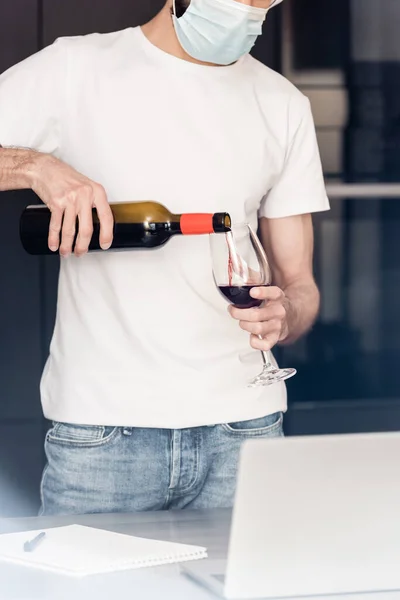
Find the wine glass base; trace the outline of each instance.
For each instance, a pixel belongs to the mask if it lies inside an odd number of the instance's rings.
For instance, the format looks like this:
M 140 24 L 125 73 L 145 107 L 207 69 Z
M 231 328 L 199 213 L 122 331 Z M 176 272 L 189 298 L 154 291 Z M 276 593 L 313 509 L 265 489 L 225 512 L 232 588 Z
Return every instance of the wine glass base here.
M 248 383 L 248 387 L 253 388 L 267 386 L 272 385 L 279 382 L 284 381 L 292 377 L 297 373 L 296 369 L 290 368 L 283 369 L 273 368 L 268 368 L 263 370 L 260 374 Z

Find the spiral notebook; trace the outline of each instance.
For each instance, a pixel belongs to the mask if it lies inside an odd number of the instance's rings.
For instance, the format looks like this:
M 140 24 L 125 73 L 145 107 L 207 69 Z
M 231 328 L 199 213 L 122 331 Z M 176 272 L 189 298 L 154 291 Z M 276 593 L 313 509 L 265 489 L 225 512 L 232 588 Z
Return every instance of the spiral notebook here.
M 135 537 L 79 525 L 72 525 L 44 530 L 0 535 L 0 561 L 16 564 L 77 577 L 82 577 L 110 572 L 162 565 L 207 558 L 207 550 L 201 547 Z M 43 540 L 33 552 L 24 552 L 24 542 L 34 538 L 40 531 L 45 531 L 46 535 Z

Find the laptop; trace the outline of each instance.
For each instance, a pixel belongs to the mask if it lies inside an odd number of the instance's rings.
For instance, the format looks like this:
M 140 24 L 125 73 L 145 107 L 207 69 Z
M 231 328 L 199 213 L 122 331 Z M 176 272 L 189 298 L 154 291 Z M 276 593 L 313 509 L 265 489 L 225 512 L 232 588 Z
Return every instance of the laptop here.
M 221 597 L 233 600 L 395 591 L 400 589 L 400 433 L 373 434 L 280 438 L 245 441 L 242 450 L 227 562 L 209 560 L 184 565 L 183 572 Z

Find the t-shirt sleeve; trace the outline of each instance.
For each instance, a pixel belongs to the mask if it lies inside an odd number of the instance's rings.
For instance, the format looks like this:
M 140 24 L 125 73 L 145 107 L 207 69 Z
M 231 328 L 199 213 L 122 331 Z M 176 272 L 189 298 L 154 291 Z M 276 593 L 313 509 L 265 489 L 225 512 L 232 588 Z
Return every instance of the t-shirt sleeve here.
M 65 96 L 67 72 L 67 65 L 65 47 L 62 40 L 57 40 L 55 43 L 9 69 L 0 76 L 0 145 L 4 147 L 8 146 L 29 148 L 48 153 L 55 153 L 60 146 L 62 116 L 65 106 Z
M 276 182 L 266 195 L 261 205 L 259 213 L 259 217 L 278 218 L 327 210 L 330 208 L 327 196 L 313 117 L 309 100 L 304 96 L 296 96 L 294 104 L 289 111 L 289 132 L 288 136 L 289 142 L 285 160 L 281 173 Z

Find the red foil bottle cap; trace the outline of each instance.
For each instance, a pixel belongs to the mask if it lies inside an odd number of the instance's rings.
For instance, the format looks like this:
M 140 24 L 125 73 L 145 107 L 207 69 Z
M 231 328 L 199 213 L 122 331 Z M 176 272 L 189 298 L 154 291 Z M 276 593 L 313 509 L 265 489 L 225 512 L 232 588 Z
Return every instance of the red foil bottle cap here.
M 214 233 L 213 220 L 213 214 L 182 214 L 180 221 L 180 225 L 181 231 L 183 235 L 192 235 L 209 234 Z

